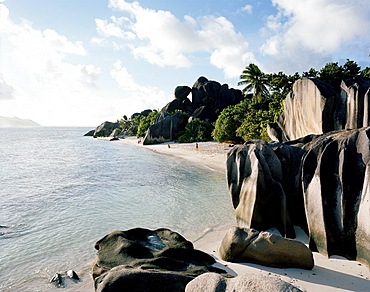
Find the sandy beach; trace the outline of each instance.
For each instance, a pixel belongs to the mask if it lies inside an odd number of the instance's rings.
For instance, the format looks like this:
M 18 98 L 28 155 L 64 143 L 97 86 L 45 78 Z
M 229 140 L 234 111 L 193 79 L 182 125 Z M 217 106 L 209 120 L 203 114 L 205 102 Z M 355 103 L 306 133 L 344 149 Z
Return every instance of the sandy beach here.
M 260 265 L 247 263 L 235 263 L 225 262 L 221 260 L 218 252 L 218 248 L 227 230 L 230 226 L 224 226 L 208 232 L 200 238 L 194 241 L 195 248 L 202 250 L 214 256 L 221 268 L 227 269 L 228 273 L 235 276 L 247 273 L 266 275 L 272 277 L 277 277 L 294 285 L 304 291 L 312 292 L 321 291 L 370 291 L 370 272 L 368 268 L 359 262 L 354 261 L 350 261 L 342 257 L 334 256 L 329 259 L 318 253 L 314 252 L 315 267 L 311 271 L 300 269 L 281 269 L 265 267 Z M 136 145 L 163 155 L 170 155 L 179 159 L 183 159 L 195 164 L 199 167 L 226 174 L 226 160 L 228 151 L 231 149 L 230 145 L 213 142 L 185 143 L 173 143 L 173 142 L 154 145 L 143 146 L 137 138 L 130 137 L 119 141 L 121 143 Z M 298 235 L 296 239 L 308 245 L 308 237 L 298 226 L 296 229 Z

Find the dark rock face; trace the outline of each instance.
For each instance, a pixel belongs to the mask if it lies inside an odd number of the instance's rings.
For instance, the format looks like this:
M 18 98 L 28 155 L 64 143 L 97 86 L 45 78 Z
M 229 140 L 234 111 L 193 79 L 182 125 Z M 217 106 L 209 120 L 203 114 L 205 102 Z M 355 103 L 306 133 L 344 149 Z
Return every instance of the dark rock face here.
M 176 134 L 178 133 L 181 122 L 181 114 L 182 113 L 178 112 L 173 115 L 170 115 L 164 112 L 162 112 L 156 119 L 154 124 L 149 127 L 147 132 L 144 138 L 143 145 L 157 144 L 165 142 L 172 141 L 176 138 Z
M 184 100 L 190 94 L 191 90 L 192 89 L 188 86 L 178 86 L 175 88 L 174 95 L 176 99 Z
M 328 255 L 340 255 L 352 260 L 357 260 L 364 263 L 370 268 L 370 230 L 368 192 L 368 169 L 370 153 L 370 128 L 361 128 L 363 129 L 336 132 L 325 135 L 316 139 L 304 146 L 307 150 L 302 163 L 302 169 L 303 187 L 308 224 L 310 235 L 310 246 L 313 250 L 317 249 L 321 253 Z
M 227 84 L 222 85 L 215 81 L 211 81 L 206 78 L 202 76 L 194 83 L 192 90 L 192 101 L 194 110 L 202 106 L 206 106 L 211 108 L 218 114 L 225 108 L 230 105 L 234 105 L 242 101 L 244 97 L 240 90 L 233 89 L 229 89 Z
M 191 116 L 191 118 L 198 118 L 204 121 L 207 121 L 211 123 L 215 122 L 217 120 L 217 116 L 218 116 L 215 112 L 211 107 L 203 106 L 202 106 L 195 110 Z
M 341 88 L 336 88 L 318 79 L 312 78 L 304 78 L 295 82 L 292 92 L 288 94 L 284 102 L 284 110 L 278 120 L 276 125 L 272 127 L 271 138 L 276 139 L 282 142 L 299 138 L 311 134 L 321 134 L 336 130 L 351 129 L 370 126 L 369 104 L 370 86 L 370 79 L 363 77 L 356 77 L 341 83 Z M 278 125 L 284 134 L 275 135 Z
M 132 114 L 131 119 L 135 118 L 137 116 L 145 116 L 145 117 L 149 115 L 152 111 L 151 109 L 147 109 L 139 113 L 136 113 Z
M 350 79 L 342 82 L 341 87 L 341 96 L 343 100 L 347 102 L 348 105 L 346 110 L 347 114 L 346 123 L 344 127 L 346 129 L 353 129 L 357 128 L 366 127 L 370 125 L 370 118 L 369 113 L 370 109 L 369 105 L 370 91 L 370 78 L 366 78 L 357 76 L 353 79 Z
M 95 130 L 91 130 L 85 134 L 83 135 L 86 136 L 93 136 L 95 132 Z
M 154 270 L 138 269 L 122 265 L 111 269 L 106 276 L 98 280 L 96 291 L 99 292 L 119 292 L 123 291 L 132 292 L 141 292 L 145 291 L 156 292 L 169 292 L 184 291 L 188 282 L 194 279 L 194 277 L 179 274 L 171 272 L 159 272 Z
M 221 258 L 226 261 L 235 262 L 247 262 L 256 263 L 261 265 L 279 268 L 299 268 L 311 270 L 314 266 L 314 262 L 312 253 L 306 245 L 299 241 L 284 238 L 277 232 L 260 232 L 256 230 L 248 228 L 231 227 L 225 235 L 222 242 L 219 250 Z
M 196 278 L 189 283 L 186 287 L 185 292 L 217 292 L 240 291 L 277 292 L 300 292 L 301 290 L 294 286 L 282 280 L 265 276 L 260 275 L 246 274 L 240 275 L 234 278 L 226 278 L 218 274 L 214 273 L 206 273 Z
M 185 99 L 175 99 L 170 102 L 164 107 L 160 110 L 163 112 L 171 113 L 175 111 L 176 110 L 180 110 L 185 112 L 190 113 L 194 110 L 192 108 L 191 101 L 187 98 L 183 98 Z
M 150 291 L 184 291 L 185 284 L 197 276 L 206 272 L 225 272 L 212 266 L 215 262 L 214 258 L 203 252 L 194 249 L 192 244 L 179 234 L 167 229 L 163 229 L 151 230 L 139 228 L 124 231 L 117 231 L 110 233 L 95 243 L 95 247 L 98 251 L 96 260 L 93 269 L 93 276 L 95 283 L 95 289 L 98 291 L 122 291 L 123 287 L 131 287 L 129 291 L 149 291 L 148 284 L 149 285 L 154 285 L 155 289 Z M 155 281 L 161 281 L 156 284 Z M 147 290 L 143 289 L 145 286 Z
M 162 108 L 161 112 L 172 113 L 178 110 L 180 110 L 188 114 L 191 118 L 198 118 L 204 121 L 208 121 L 212 124 L 216 120 L 221 111 L 228 106 L 237 104 L 245 98 L 240 90 L 231 89 L 225 84 L 221 86 L 221 84 L 215 81 L 211 81 L 204 77 L 199 77 L 191 89 L 189 86 L 177 86 L 174 92 L 175 99 Z M 166 118 L 167 120 L 157 125 L 152 125 L 149 129 L 144 141 L 148 144 L 152 144 L 161 143 L 174 140 L 179 129 L 174 128 L 174 121 L 170 122 L 170 118 Z M 192 101 L 187 97 L 191 91 L 192 95 Z
M 328 256 L 337 255 L 362 262 L 370 268 L 370 224 L 369 218 L 370 210 L 369 187 L 370 127 L 361 129 L 336 131 L 320 135 L 311 135 L 281 144 L 272 142 L 268 143 L 261 141 L 251 141 L 243 145 L 234 147 L 228 154 L 227 165 L 227 173 L 229 189 L 236 212 L 237 219 L 243 222 L 248 226 L 260 230 L 266 230 L 274 227 L 278 229 L 282 235 L 293 237 L 292 225 L 297 225 L 308 230 L 310 239 L 310 248 Z
M 300 161 L 304 153 L 302 149 L 293 146 L 289 146 L 279 143 L 273 143 L 269 144 L 261 140 L 252 140 L 242 145 L 236 146 L 228 152 L 227 165 L 227 177 L 228 185 L 238 221 L 252 228 L 259 230 L 267 230 L 271 228 L 277 228 L 282 235 L 294 238 L 295 236 L 293 225 L 304 226 L 305 218 L 303 199 L 300 185 L 299 174 Z
M 95 137 L 93 138 L 100 137 L 109 137 L 114 130 L 119 127 L 119 123 L 118 122 L 116 123 L 108 122 L 106 121 L 96 128 L 93 135 Z

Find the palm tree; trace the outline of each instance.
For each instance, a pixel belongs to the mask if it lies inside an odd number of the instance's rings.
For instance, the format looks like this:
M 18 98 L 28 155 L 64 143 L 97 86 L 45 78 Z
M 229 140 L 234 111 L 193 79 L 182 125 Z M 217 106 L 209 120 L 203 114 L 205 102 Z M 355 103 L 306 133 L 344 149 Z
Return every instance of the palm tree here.
M 270 97 L 269 92 L 267 88 L 269 86 L 269 82 L 264 73 L 260 70 L 258 66 L 252 63 L 245 68 L 240 76 L 241 81 L 238 82 L 238 85 L 247 85 L 242 91 L 245 96 L 248 92 L 252 92 L 255 99 L 258 104 Z

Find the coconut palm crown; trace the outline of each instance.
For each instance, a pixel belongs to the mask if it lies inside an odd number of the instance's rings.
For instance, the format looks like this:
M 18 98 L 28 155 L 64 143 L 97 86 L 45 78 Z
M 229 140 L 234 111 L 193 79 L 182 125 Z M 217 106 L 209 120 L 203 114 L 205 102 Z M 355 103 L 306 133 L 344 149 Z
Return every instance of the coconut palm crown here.
M 252 63 L 251 63 L 242 71 L 242 75 L 240 75 L 240 81 L 238 82 L 238 86 L 242 85 L 246 85 L 242 91 L 245 96 L 248 93 L 252 93 L 257 102 L 262 102 L 268 98 L 269 98 L 269 89 L 268 91 L 269 82 L 264 73 L 260 70 L 258 66 Z

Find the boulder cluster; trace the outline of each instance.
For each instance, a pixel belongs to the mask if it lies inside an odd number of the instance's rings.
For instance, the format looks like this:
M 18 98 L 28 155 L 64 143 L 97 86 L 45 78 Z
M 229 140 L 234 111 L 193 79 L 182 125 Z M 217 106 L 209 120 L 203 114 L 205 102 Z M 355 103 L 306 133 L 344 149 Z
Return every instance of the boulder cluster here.
M 317 251 L 328 256 L 337 255 L 361 262 L 370 268 L 370 223 L 369 218 L 370 210 L 369 189 L 370 141 L 369 98 L 370 79 L 359 77 L 343 82 L 340 91 L 316 79 L 301 79 L 294 84 L 293 92 L 288 95 L 284 103 L 284 111 L 276 124 L 269 127 L 276 141 L 269 142 L 253 140 L 234 147 L 228 154 L 227 163 L 227 179 L 230 193 L 239 223 L 258 230 L 266 230 L 276 227 L 282 235 L 291 238 L 295 237 L 293 226 L 301 226 L 309 235 L 310 241 L 309 246 L 312 251 Z
M 252 140 L 232 148 L 227 155 L 227 182 L 238 224 L 227 231 L 219 249 L 221 259 L 232 262 L 248 262 L 274 267 L 312 269 L 314 265 L 312 250 L 328 256 L 337 255 L 361 262 L 370 268 L 370 102 L 370 78 L 357 77 L 343 82 L 340 88 L 336 88 L 317 79 L 307 78 L 296 81 L 291 92 L 284 101 L 284 111 L 276 123 L 268 125 L 268 132 L 273 141 Z M 136 228 L 130 230 L 112 232 L 98 241 L 95 246 L 98 251 L 93 270 L 96 291 L 121 291 L 122 287 L 129 291 L 301 291 L 292 285 L 281 280 L 244 274 L 232 279 L 224 270 L 215 267 L 215 259 L 207 254 L 194 249 L 192 244 L 180 235 L 168 229 L 151 230 Z M 146 144 L 175 140 L 176 133 L 174 129 L 180 122 L 180 114 L 169 115 L 165 112 L 186 111 L 191 116 L 214 122 L 221 110 L 228 105 L 240 102 L 242 98 L 241 93 L 200 76 L 193 87 L 180 86 L 175 89 L 175 99 L 164 107 L 162 112 L 147 133 Z M 309 236 L 309 247 L 295 239 L 295 226 L 300 226 Z M 100 130 L 109 127 L 106 132 L 113 131 L 115 126 L 106 124 Z M 187 98 L 191 91 L 192 101 Z
M 93 275 L 95 291 L 102 292 L 114 292 L 118 291 L 139 292 L 145 291 L 158 292 L 175 292 L 185 291 L 189 292 L 208 291 L 218 292 L 231 291 L 260 291 L 264 292 L 275 291 L 302 291 L 292 285 L 281 280 L 268 277 L 247 275 L 230 279 L 225 271 L 214 266 L 216 262 L 212 256 L 193 248 L 193 244 L 177 233 L 163 228 L 154 230 L 135 228 L 124 231 L 115 231 L 108 234 L 96 242 L 97 256 L 93 268 Z
M 181 120 L 180 113 L 171 114 L 178 110 L 187 113 L 190 121 L 195 118 L 212 123 L 215 122 L 218 116 L 224 108 L 230 105 L 235 105 L 241 102 L 245 98 L 240 90 L 231 88 L 226 84 L 221 85 L 219 82 L 209 80 L 203 76 L 198 78 L 192 87 L 186 86 L 177 86 L 174 91 L 174 99 L 161 109 L 161 114 L 157 118 L 154 124 L 150 126 L 144 138 L 143 144 L 145 145 L 161 143 L 175 140 L 177 138 L 176 134 L 180 131 Z M 188 97 L 191 92 L 192 101 Z
M 197 79 L 192 88 L 186 85 L 177 86 L 174 91 L 174 99 L 162 108 L 153 125 L 150 126 L 143 140 L 143 145 L 156 144 L 176 140 L 178 134 L 188 122 L 195 118 L 211 123 L 215 122 L 222 110 L 230 105 L 235 105 L 239 103 L 245 98 L 241 90 L 231 88 L 226 84 L 221 85 L 219 82 L 210 80 L 202 76 Z M 119 136 L 116 129 L 119 128 L 119 123 L 114 123 L 106 121 L 93 130 L 85 134 L 85 136 L 102 137 L 114 137 Z M 144 112 L 132 114 L 131 119 L 138 115 L 147 116 L 152 110 L 144 110 Z M 186 122 L 182 122 L 181 114 L 179 111 L 186 113 L 189 118 Z M 189 96 L 191 92 L 191 101 Z

